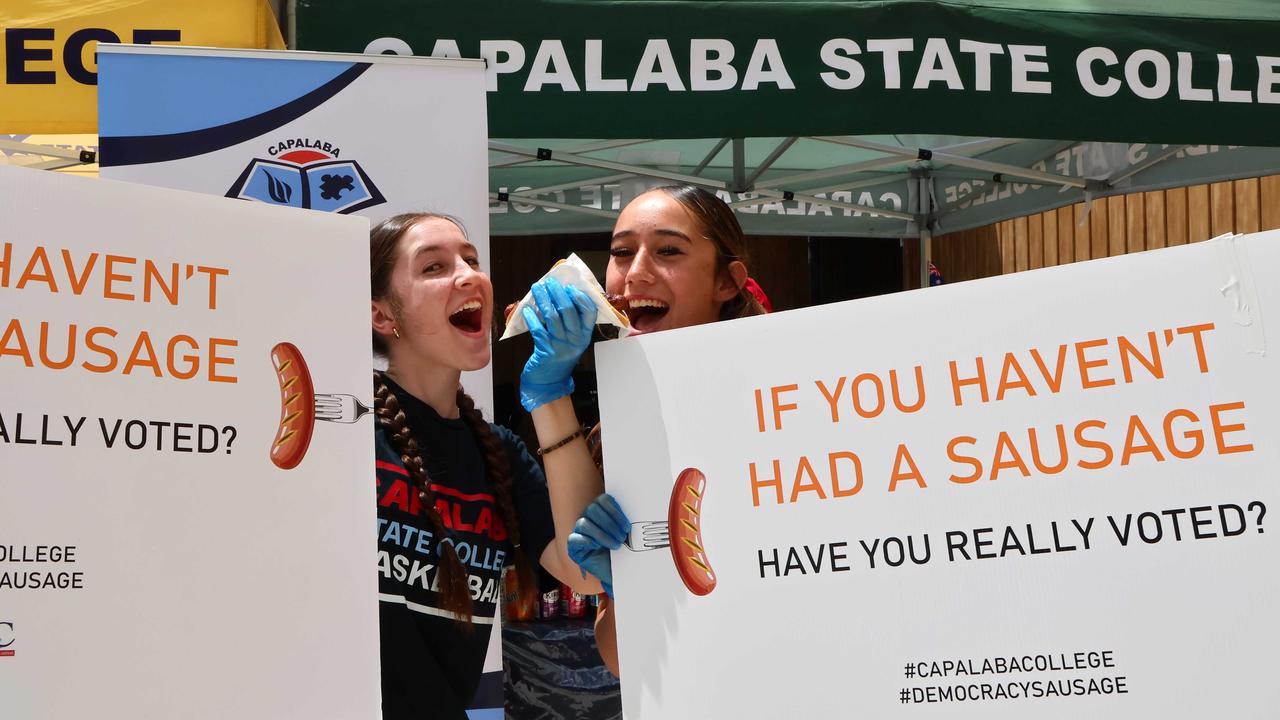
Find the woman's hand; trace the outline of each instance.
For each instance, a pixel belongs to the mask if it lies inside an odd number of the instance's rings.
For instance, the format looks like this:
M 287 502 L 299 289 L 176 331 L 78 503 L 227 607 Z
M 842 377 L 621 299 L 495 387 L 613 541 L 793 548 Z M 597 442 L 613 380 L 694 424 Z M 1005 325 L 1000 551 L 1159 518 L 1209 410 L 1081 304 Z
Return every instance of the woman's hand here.
M 622 509 L 611 495 L 605 493 L 596 498 L 586 509 L 574 526 L 574 531 L 567 537 L 567 549 L 569 557 L 579 566 L 584 573 L 589 573 L 599 579 L 607 595 L 613 598 L 610 551 L 618 549 L 626 540 L 631 524 Z
M 585 293 L 571 286 L 565 286 L 552 277 L 532 285 L 531 291 L 538 311 L 526 306 L 521 310 L 534 344 L 534 349 L 521 374 L 520 383 L 520 397 L 523 407 L 531 413 L 535 408 L 572 393 L 574 386 L 571 374 L 579 359 L 590 343 L 597 316 L 597 309 Z

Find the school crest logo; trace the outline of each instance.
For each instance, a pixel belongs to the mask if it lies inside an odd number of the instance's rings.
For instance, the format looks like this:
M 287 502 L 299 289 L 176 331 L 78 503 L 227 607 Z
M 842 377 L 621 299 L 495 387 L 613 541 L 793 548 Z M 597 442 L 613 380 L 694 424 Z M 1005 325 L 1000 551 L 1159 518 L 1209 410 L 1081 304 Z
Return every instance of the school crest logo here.
M 357 161 L 340 159 L 341 149 L 331 142 L 305 138 L 289 138 L 272 144 L 267 150 L 268 158 L 254 158 L 227 192 L 225 196 L 294 207 L 346 214 L 385 202 L 385 199 Z

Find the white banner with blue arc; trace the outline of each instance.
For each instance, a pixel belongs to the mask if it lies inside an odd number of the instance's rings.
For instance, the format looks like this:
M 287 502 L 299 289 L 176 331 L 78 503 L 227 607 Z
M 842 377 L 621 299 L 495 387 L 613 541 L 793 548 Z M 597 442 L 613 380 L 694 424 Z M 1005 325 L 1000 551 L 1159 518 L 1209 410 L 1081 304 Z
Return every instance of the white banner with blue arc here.
M 105 64 L 143 83 L 116 82 L 104 87 L 102 133 L 112 177 L 119 169 L 195 159 L 271 135 L 331 101 L 372 68 L 371 62 L 253 58 L 211 58 L 206 55 L 166 56 L 158 63 L 154 54 L 111 54 Z M 386 199 L 356 159 L 341 158 L 342 145 L 319 137 L 283 137 L 270 140 L 225 190 L 226 196 L 322 211 L 349 213 L 387 203 Z
M 222 50 L 103 45 L 101 64 L 100 101 L 103 173 L 110 177 L 207 192 L 280 205 L 342 213 L 363 212 L 375 219 L 407 210 L 445 210 L 464 219 L 473 233 L 480 236 L 487 213 L 484 185 L 471 194 L 467 175 L 483 184 L 486 164 L 483 65 L 477 61 L 287 52 Z

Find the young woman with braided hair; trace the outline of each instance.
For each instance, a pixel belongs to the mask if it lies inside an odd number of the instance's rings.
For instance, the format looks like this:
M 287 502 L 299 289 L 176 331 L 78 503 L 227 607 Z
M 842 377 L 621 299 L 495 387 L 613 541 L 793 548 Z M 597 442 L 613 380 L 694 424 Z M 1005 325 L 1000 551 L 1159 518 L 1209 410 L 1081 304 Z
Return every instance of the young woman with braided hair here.
M 752 289 L 759 289 L 748 276 L 744 234 L 731 208 L 712 193 L 694 186 L 667 186 L 648 191 L 629 203 L 619 215 L 612 238 L 605 286 L 608 293 L 625 297 L 633 333 L 649 333 L 766 313 Z M 596 624 L 596 641 L 605 663 L 614 674 L 619 674 L 613 609 L 610 551 L 618 549 L 625 540 L 631 524 L 617 502 L 603 491 L 601 452 L 597 427 L 589 436 L 543 457 L 549 476 L 579 483 L 574 495 L 581 515 L 567 536 L 568 554 L 580 565 L 583 575 L 599 578 L 608 597 L 601 599 Z M 569 396 L 574 388 L 570 374 L 586 346 L 558 328 L 580 324 L 593 314 L 583 314 L 555 280 L 546 280 L 531 288 L 538 310 L 523 310 L 535 348 L 521 376 L 522 404 L 531 411 L 540 444 L 546 444 L 559 437 L 568 437 L 579 424 Z
M 518 573 L 523 593 L 537 593 L 532 565 L 536 560 L 555 577 L 581 592 L 600 592 L 599 582 L 581 574 L 566 553 L 565 537 L 584 504 L 579 481 L 558 482 L 558 497 L 550 497 L 543 474 L 521 441 L 508 430 L 487 423 L 460 386 L 460 373 L 487 366 L 493 301 L 490 280 L 480 271 L 477 252 L 457 220 L 441 215 L 422 213 L 393 216 L 370 232 L 373 350 L 387 360 L 387 371 L 374 373 L 376 470 L 378 486 L 379 575 L 383 718 L 462 718 L 478 687 L 506 566 Z M 557 524 L 552 507 L 570 507 Z

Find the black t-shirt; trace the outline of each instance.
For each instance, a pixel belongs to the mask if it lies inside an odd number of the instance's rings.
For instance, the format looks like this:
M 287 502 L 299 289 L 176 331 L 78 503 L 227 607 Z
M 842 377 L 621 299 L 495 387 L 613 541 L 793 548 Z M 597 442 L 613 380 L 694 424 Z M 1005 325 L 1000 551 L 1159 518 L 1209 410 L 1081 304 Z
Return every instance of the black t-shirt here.
M 437 539 L 410 477 L 383 429 L 376 430 L 381 658 L 384 720 L 464 717 L 479 682 L 501 591 L 501 569 L 511 561 L 512 545 L 487 478 L 482 448 L 463 419 L 446 419 L 388 379 L 387 384 L 397 398 L 419 447 L 440 514 L 460 559 L 469 572 L 473 603 L 473 630 L 468 633 L 442 608 L 435 591 Z M 544 475 L 521 441 L 509 430 L 490 424 L 509 457 L 513 496 L 524 553 L 535 564 L 555 534 Z

